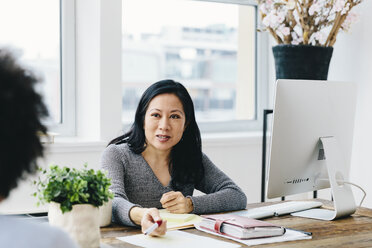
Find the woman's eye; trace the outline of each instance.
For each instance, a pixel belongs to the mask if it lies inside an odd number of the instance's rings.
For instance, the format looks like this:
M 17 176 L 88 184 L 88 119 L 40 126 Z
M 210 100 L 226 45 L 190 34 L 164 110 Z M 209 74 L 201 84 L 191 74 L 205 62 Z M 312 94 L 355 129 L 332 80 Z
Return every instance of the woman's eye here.
M 150 116 L 156 117 L 160 117 L 160 115 L 156 113 L 154 113 Z
M 171 115 L 170 118 L 173 119 L 179 119 L 180 117 L 181 116 L 174 114 L 176 115 Z

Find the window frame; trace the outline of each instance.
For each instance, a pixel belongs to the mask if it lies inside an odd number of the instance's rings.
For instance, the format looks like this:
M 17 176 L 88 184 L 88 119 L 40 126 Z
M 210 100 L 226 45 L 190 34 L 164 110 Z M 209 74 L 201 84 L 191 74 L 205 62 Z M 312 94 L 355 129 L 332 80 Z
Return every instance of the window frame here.
M 199 122 L 198 125 L 202 133 L 212 133 L 235 132 L 245 132 L 262 130 L 263 116 L 263 109 L 268 106 L 269 86 L 268 82 L 269 78 L 267 67 L 268 63 L 268 37 L 266 33 L 256 31 L 255 36 L 255 43 L 256 47 L 255 52 L 255 104 L 255 116 L 253 120 L 237 120 L 213 122 Z M 224 3 L 229 4 L 254 6 L 255 10 L 255 29 L 257 30 L 261 23 L 258 11 L 258 3 L 254 0 L 189 0 L 191 1 Z M 132 124 L 126 122 L 123 126 L 124 130 L 129 130 Z
M 255 116 L 254 120 L 238 120 L 215 122 L 200 122 L 198 125 L 202 133 L 234 132 L 258 131 L 262 129 L 263 117 L 262 113 L 268 102 L 268 75 L 267 71 L 268 57 L 268 52 L 267 48 L 268 44 L 268 38 L 266 33 L 256 31 L 255 36 L 255 43 L 256 47 L 255 52 Z M 257 31 L 261 22 L 260 21 L 258 10 L 258 3 L 254 0 L 191 0 L 194 1 L 213 2 L 231 4 L 253 6 L 255 7 L 255 28 Z
M 61 123 L 55 124 L 47 125 L 49 131 L 54 132 L 62 136 L 76 136 L 76 114 L 75 77 L 75 0 L 59 0 L 60 10 L 60 41 L 59 39 L 60 47 L 60 78 L 61 112 Z

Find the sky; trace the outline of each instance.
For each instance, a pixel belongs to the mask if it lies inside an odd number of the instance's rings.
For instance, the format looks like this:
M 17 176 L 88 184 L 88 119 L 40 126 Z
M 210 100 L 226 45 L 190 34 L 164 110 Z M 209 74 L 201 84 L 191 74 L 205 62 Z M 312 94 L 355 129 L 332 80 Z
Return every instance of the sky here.
M 41 56 L 48 58 L 58 56 L 59 42 L 59 0 L 0 0 L 0 45 L 11 44 L 13 47 L 24 48 L 24 52 L 23 57 L 26 59 Z
M 23 59 L 31 59 L 36 57 L 49 58 L 58 58 L 59 46 L 59 0 L 0 0 L 0 45 L 10 44 L 14 47 L 24 48 Z M 123 32 L 135 34 L 144 32 L 158 33 L 161 27 L 165 23 L 171 26 L 188 26 L 201 27 L 217 23 L 223 23 L 227 25 L 237 27 L 237 5 L 186 0 L 122 0 L 123 12 Z
M 237 9 L 238 11 L 237 5 L 186 0 L 185 0 L 122 0 L 123 16 L 123 32 L 127 33 L 148 32 L 158 32 L 161 26 L 165 23 L 169 24 L 171 26 L 193 26 L 200 27 L 204 25 L 219 23 L 223 23 L 227 25 L 236 27 L 238 22 Z

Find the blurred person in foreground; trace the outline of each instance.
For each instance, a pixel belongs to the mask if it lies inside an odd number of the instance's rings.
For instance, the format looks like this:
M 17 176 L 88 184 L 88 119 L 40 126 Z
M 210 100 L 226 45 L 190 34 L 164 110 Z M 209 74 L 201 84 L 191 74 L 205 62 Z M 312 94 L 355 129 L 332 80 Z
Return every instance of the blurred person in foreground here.
M 46 127 L 41 123 L 41 119 L 47 116 L 47 110 L 40 95 L 34 90 L 35 84 L 39 81 L 32 73 L 18 65 L 15 59 L 9 51 L 0 48 L 0 114 L 1 118 L 0 125 L 0 204 L 8 197 L 11 190 L 17 186 L 19 180 L 24 177 L 27 173 L 33 173 L 37 170 L 36 159 L 43 155 L 43 147 L 39 139 L 38 132 L 46 134 Z M 4 215 L 0 215 L 0 246 L 9 248 L 12 247 L 33 247 L 42 248 L 77 247 L 67 234 L 61 230 L 50 226 L 46 223 L 34 223 L 30 220 L 21 219 Z

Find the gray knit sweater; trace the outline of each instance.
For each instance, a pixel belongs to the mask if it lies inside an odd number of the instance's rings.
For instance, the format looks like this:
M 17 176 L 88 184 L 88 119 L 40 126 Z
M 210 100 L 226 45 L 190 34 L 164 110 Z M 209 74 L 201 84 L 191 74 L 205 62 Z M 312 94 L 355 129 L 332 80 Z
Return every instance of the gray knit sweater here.
M 137 206 L 148 208 L 151 207 L 162 208 L 160 201 L 163 194 L 173 190 L 170 182 L 168 186 L 163 186 L 153 172 L 141 154 L 136 154 L 131 151 L 126 143 L 117 145 L 110 145 L 103 152 L 101 160 L 101 168 L 108 171 L 108 175 L 112 180 L 111 189 L 115 195 L 113 202 L 113 221 L 124 225 L 135 226 L 129 216 L 129 212 L 132 207 Z M 204 178 L 196 185 L 185 185 L 181 191 L 183 195 L 191 198 L 194 208 L 193 213 L 197 214 L 201 214 L 244 209 L 246 206 L 247 200 L 245 195 L 239 187 L 227 176 L 212 163 L 204 153 L 202 160 L 204 168 Z M 195 188 L 207 195 L 192 196 Z

